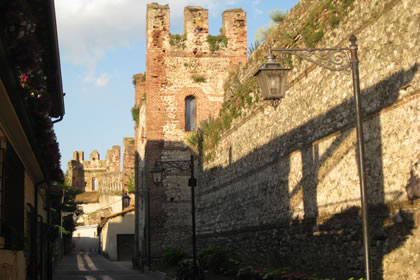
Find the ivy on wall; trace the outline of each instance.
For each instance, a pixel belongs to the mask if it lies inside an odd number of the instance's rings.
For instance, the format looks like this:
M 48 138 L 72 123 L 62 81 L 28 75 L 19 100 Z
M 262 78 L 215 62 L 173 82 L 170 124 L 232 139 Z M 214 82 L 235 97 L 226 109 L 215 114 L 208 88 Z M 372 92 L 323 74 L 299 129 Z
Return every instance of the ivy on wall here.
M 260 90 L 254 77 L 245 81 L 239 82 L 238 73 L 231 73 L 230 78 L 226 81 L 224 86 L 225 96 L 225 101 L 217 118 L 210 118 L 200 124 L 200 128 L 197 132 L 189 133 L 186 137 L 186 142 L 192 149 L 198 153 L 199 145 L 202 145 L 203 161 L 207 162 L 211 160 L 213 156 L 213 150 L 220 141 L 224 132 L 230 129 L 234 120 L 243 116 L 246 110 L 250 110 L 254 111 L 263 106 L 259 92 Z M 325 33 L 336 28 L 351 9 L 354 0 L 321 0 L 313 9 L 306 18 L 300 29 L 289 32 L 284 29 L 283 23 L 287 22 L 289 17 L 294 15 L 289 14 L 282 19 L 282 23 L 272 29 L 269 35 L 276 42 L 275 46 L 294 46 L 299 44 L 300 40 L 308 47 L 312 47 L 322 40 Z M 266 54 L 267 46 L 263 44 L 255 47 L 255 52 L 252 58 L 248 60 L 241 71 L 243 73 L 262 63 Z M 227 39 L 224 35 L 214 36 L 208 35 L 208 41 L 212 52 L 219 49 L 218 46 L 227 46 Z M 293 68 L 293 62 L 291 56 L 289 56 L 281 62 Z
M 174 34 L 170 34 L 169 44 L 174 47 L 180 49 L 185 49 L 186 45 L 185 44 L 186 39 L 186 35 Z
M 197 83 L 202 83 L 206 82 L 206 79 L 204 75 L 192 75 L 191 77 L 194 82 Z
M 256 94 L 257 88 L 256 78 L 250 79 L 241 84 L 236 74 L 231 78 L 235 83 L 234 87 L 229 87 L 229 89 L 232 93 L 233 97 L 229 101 L 223 104 L 218 118 L 210 118 L 200 124 L 200 129 L 196 132 L 189 133 L 186 137 L 187 144 L 196 152 L 199 152 L 200 141 L 202 141 L 203 157 L 205 163 L 213 158 L 212 150 L 219 142 L 224 132 L 230 129 L 234 120 L 242 116 L 243 115 L 243 111 L 257 105 L 260 99 L 259 94 Z
M 139 108 L 138 108 L 134 106 L 134 108 L 133 106 L 131 110 L 132 118 L 135 122 L 137 127 L 139 120 L 139 112 L 140 112 Z
M 219 36 L 208 35 L 207 40 L 211 53 L 213 53 L 223 47 L 227 47 L 228 41 L 227 37 L 223 34 L 217 35 Z

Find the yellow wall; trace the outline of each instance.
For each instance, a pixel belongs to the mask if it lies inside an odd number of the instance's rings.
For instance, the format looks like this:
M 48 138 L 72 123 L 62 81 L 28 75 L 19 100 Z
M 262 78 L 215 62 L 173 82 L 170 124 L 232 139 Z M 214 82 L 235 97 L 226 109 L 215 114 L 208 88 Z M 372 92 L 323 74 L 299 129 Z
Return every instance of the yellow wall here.
M 0 250 L 0 279 L 11 279 L 24 280 L 26 276 L 26 266 L 23 251 Z

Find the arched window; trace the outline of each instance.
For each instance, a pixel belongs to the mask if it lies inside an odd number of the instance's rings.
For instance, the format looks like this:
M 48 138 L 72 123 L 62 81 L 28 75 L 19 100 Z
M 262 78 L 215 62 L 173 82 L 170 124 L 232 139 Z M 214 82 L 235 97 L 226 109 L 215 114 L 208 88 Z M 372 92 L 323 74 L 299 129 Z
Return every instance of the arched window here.
M 95 191 L 96 191 L 98 186 L 97 185 L 97 179 L 96 178 L 92 178 L 92 190 Z
M 185 100 L 185 131 L 192 131 L 196 130 L 197 127 L 196 122 L 196 98 L 193 96 L 187 96 Z

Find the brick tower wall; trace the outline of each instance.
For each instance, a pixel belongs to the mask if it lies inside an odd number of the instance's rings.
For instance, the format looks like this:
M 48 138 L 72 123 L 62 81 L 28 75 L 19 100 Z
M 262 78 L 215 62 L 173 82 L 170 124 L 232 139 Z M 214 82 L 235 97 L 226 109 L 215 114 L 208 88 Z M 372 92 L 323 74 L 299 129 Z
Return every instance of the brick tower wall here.
M 149 178 L 146 181 L 150 189 L 151 244 L 153 255 L 159 257 L 164 248 L 173 247 L 189 247 L 191 235 L 190 190 L 187 186 L 188 174 L 171 170 L 166 173 L 162 187 L 154 187 L 148 172 L 156 161 L 188 160 L 190 152 L 184 142 L 186 134 L 185 127 L 185 98 L 192 95 L 196 101 L 196 125 L 212 116 L 217 116 L 223 102 L 224 93 L 223 84 L 227 78 L 229 69 L 235 69 L 239 63 L 246 60 L 247 41 L 246 36 L 246 13 L 240 9 L 229 10 L 224 13 L 222 32 L 226 38 L 213 36 L 214 45 L 209 42 L 208 25 L 208 9 L 192 6 L 184 8 L 184 34 L 180 35 L 170 34 L 169 17 L 169 6 L 152 3 L 147 6 L 146 42 L 147 46 L 145 91 L 147 95 L 145 102 L 147 110 L 145 117 L 146 132 L 138 131 L 136 135 L 138 144 L 142 142 L 146 154 L 141 164 L 147 168 L 141 173 Z M 147 134 L 147 142 L 142 141 L 145 138 L 137 139 Z

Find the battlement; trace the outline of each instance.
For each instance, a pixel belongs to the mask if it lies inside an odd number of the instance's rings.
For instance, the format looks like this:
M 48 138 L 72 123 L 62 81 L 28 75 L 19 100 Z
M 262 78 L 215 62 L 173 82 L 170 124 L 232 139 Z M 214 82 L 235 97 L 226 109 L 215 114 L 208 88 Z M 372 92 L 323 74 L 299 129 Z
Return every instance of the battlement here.
M 82 151 L 75 151 L 73 154 L 73 160 L 80 162 L 80 161 L 84 161 L 84 152 Z
M 247 45 L 247 33 L 246 12 L 241 9 L 233 9 L 224 11 L 222 15 L 222 23 L 221 34 L 209 38 L 208 10 L 199 6 L 188 6 L 184 8 L 184 34 L 170 34 L 170 10 L 168 5 L 160 5 L 156 3 L 147 4 L 147 10 L 146 39 L 149 52 L 153 49 L 157 52 L 162 48 L 172 51 L 188 53 L 192 53 L 195 55 L 215 55 L 220 54 L 238 56 L 246 55 Z

